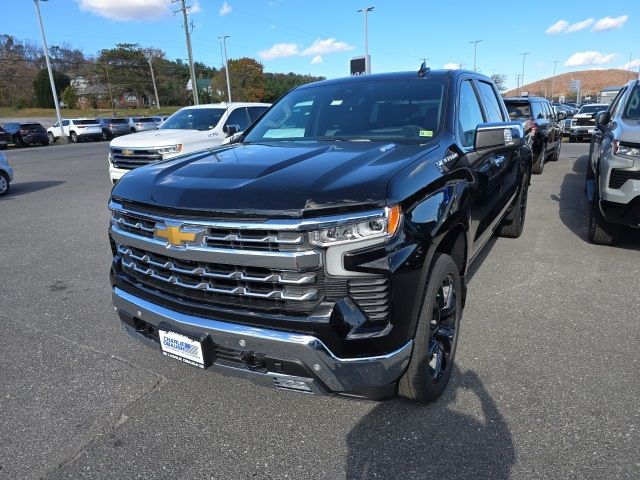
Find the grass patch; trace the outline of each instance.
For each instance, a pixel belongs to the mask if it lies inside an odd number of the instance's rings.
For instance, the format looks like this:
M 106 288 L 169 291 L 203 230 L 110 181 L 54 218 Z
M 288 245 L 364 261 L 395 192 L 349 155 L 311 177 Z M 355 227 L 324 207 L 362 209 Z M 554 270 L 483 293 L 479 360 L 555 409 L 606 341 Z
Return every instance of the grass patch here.
M 175 106 L 171 107 L 163 107 L 159 109 L 152 108 L 138 109 L 118 109 L 112 110 L 90 109 L 83 110 L 81 109 L 62 109 L 61 114 L 63 118 L 80 118 L 85 117 L 89 118 L 113 116 L 115 111 L 115 117 L 168 115 L 173 113 L 182 107 Z M 15 109 L 11 107 L 0 107 L 0 118 L 28 118 L 37 117 L 56 118 L 56 113 L 55 109 L 33 108 Z

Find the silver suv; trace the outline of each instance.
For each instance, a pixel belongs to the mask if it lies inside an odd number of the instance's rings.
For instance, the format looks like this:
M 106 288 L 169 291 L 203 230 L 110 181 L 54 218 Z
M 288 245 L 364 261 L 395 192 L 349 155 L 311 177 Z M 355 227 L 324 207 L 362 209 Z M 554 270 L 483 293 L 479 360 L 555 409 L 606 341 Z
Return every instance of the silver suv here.
M 591 140 L 586 182 L 586 189 L 591 205 L 591 209 L 588 238 L 592 243 L 612 245 L 620 235 L 621 226 L 640 227 L 640 80 L 634 80 L 622 88 L 607 110 L 598 114 L 596 118 L 596 126 Z

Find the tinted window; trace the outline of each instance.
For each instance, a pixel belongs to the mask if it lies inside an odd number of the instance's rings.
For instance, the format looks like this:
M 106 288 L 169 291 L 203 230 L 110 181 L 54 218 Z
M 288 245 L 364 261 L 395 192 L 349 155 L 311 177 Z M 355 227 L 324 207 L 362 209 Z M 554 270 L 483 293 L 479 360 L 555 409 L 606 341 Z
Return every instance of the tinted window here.
M 602 111 L 607 110 L 608 106 L 609 105 L 585 105 L 580 108 L 580 109 L 578 113 L 594 113 Z
M 267 110 L 268 107 L 249 107 L 247 108 L 250 118 L 251 122 L 254 122 L 263 112 Z
M 68 120 L 63 120 L 62 123 L 63 128 L 65 126 L 69 126 L 70 121 Z
M 485 107 L 487 117 L 487 121 L 492 122 L 500 122 L 504 121 L 503 113 L 495 92 L 491 84 L 481 81 L 478 82 L 479 91 Z
M 546 116 L 541 103 L 531 101 L 532 116 L 534 120 L 536 120 L 540 119 L 544 119 L 545 117 Z
M 43 129 L 43 127 L 41 124 L 37 123 L 22 123 L 21 125 L 20 123 L 20 128 L 25 129 Z
M 93 125 L 97 124 L 97 121 L 95 120 L 75 120 L 73 121 L 75 125 Z
M 225 127 L 229 125 L 239 125 L 240 131 L 244 131 L 249 125 L 250 121 L 245 108 L 237 108 L 230 113 L 225 123 Z
M 106 123 L 113 124 L 126 124 L 128 123 L 127 119 L 119 118 L 114 118 L 106 120 Z
M 531 111 L 530 107 L 529 102 L 525 101 L 505 101 L 508 113 L 511 120 L 527 120 L 531 118 Z
M 391 79 L 374 81 L 335 82 L 299 88 L 288 93 L 271 108 L 257 123 L 245 139 L 249 142 L 267 139 L 294 140 L 298 139 L 331 141 L 336 140 L 365 140 L 392 141 L 423 144 L 436 136 L 441 129 L 443 112 L 444 81 L 439 78 L 416 78 Z
M 214 129 L 219 122 L 226 110 L 222 108 L 188 108 L 177 112 L 170 116 L 160 127 L 160 129 L 187 129 L 204 131 Z
M 637 83 L 629 97 L 624 114 L 625 118 L 634 119 L 640 119 L 640 85 Z
M 459 124 L 461 143 L 466 147 L 470 147 L 474 146 L 476 127 L 480 124 L 484 122 L 483 116 L 477 96 L 470 80 L 462 82 L 459 100 L 459 116 L 458 120 Z
M 132 120 L 136 123 L 149 123 L 157 121 L 150 117 L 137 117 Z

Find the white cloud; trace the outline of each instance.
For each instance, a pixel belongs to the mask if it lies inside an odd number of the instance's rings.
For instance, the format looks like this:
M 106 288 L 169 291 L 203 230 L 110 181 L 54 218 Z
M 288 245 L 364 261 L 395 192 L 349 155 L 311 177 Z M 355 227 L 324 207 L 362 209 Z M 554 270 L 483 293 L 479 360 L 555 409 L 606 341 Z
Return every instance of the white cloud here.
M 334 38 L 328 38 L 324 40 L 316 39 L 311 46 L 305 49 L 301 53 L 301 55 L 306 56 L 335 53 L 352 50 L 356 48 L 345 42 L 338 41 Z
M 443 69 L 459 69 L 461 68 L 461 64 L 455 63 L 446 63 L 443 67 Z
M 232 8 L 229 4 L 229 3 L 225 1 L 221 7 L 219 11 L 219 15 L 222 16 L 228 15 L 228 14 L 232 12 Z
M 578 52 L 573 54 L 564 64 L 564 66 L 571 67 L 575 66 L 594 65 L 599 65 L 609 63 L 619 54 L 614 53 L 612 54 L 605 54 L 595 51 L 586 51 L 584 52 Z
M 551 26 L 545 31 L 545 33 L 550 35 L 557 34 L 563 31 L 569 26 L 569 22 L 565 20 L 559 20 Z
M 314 56 L 310 63 L 313 64 L 319 64 L 323 62 L 322 56 L 318 55 Z
M 167 16 L 170 11 L 171 0 L 76 0 L 80 9 L 112 20 L 125 21 L 155 20 Z
M 286 57 L 295 56 L 299 55 L 299 48 L 297 44 L 293 43 L 277 43 L 279 44 L 274 44 L 271 48 L 258 52 L 259 56 L 265 60 L 272 60 L 278 58 Z
M 196 0 L 189 8 L 188 13 L 191 14 L 199 13 L 203 11 L 199 2 L 197 1 Z
M 568 26 L 564 31 L 565 34 L 572 33 L 585 29 L 592 25 L 595 21 L 593 18 L 589 18 L 582 21 L 574 23 Z
M 640 58 L 633 60 L 630 62 L 625 63 L 624 65 L 619 68 L 624 69 L 626 70 L 630 69 L 634 70 L 640 67 Z
M 615 29 L 620 29 L 628 19 L 630 17 L 627 15 L 624 15 L 614 18 L 608 16 L 601 19 L 596 22 L 591 31 L 597 32 L 610 30 Z

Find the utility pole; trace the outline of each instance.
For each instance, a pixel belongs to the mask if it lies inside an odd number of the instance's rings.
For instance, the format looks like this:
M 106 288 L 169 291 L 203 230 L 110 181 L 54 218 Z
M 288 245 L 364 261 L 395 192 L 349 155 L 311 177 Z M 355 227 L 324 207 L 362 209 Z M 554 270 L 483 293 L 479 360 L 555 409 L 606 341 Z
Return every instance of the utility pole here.
M 188 19 L 188 10 L 190 7 L 186 5 L 185 0 L 172 0 L 172 3 L 181 2 L 181 7 L 173 13 L 183 12 L 184 27 L 190 68 L 190 73 L 194 105 L 199 105 L 198 92 L 197 84 L 193 60 L 191 41 Z
M 147 58 L 150 69 L 151 76 L 153 85 L 156 103 L 156 108 L 160 110 L 159 98 L 156 84 L 154 72 L 151 58 Z
M 554 64 L 554 68 L 552 80 L 551 95 L 551 100 L 553 103 L 554 93 L 555 81 L 556 71 L 556 67 L 559 62 L 558 60 L 557 60 L 553 62 Z
M 519 97 L 520 95 L 520 82 L 521 76 L 520 74 L 516 74 L 517 85 L 518 95 Z
M 58 99 L 53 75 L 49 55 L 42 18 L 39 5 L 39 0 L 34 0 L 40 27 L 45 57 L 54 103 L 60 132 L 59 139 L 60 143 L 66 143 L 67 139 L 64 133 L 64 129 L 62 123 L 62 118 Z M 41 0 L 45 2 L 49 0 Z
M 112 93 L 109 75 L 108 63 L 105 60 L 105 69 L 107 81 L 107 86 L 110 98 L 110 102 L 112 111 L 112 113 L 115 117 L 115 107 Z
M 474 44 L 474 71 L 477 71 L 477 66 L 476 62 L 477 54 L 477 44 L 483 41 L 481 40 L 474 40 L 476 41 L 471 41 L 468 43 L 473 44 Z
M 221 47 L 224 51 L 224 63 L 226 78 L 228 98 L 228 103 L 231 103 L 231 96 L 230 77 L 228 63 L 227 51 L 226 46 L 226 39 L 231 37 L 229 35 L 225 35 L 221 37 L 217 37 L 221 40 Z
M 520 54 L 523 56 L 523 64 L 521 78 L 521 86 L 520 95 L 518 96 L 522 96 L 522 88 L 524 85 L 525 64 L 526 56 L 531 52 L 524 52 Z
M 630 78 L 631 67 L 632 57 L 632 55 L 634 54 L 630 53 L 629 58 L 628 70 L 627 77 L 627 82 L 629 82 Z
M 360 13 L 364 13 L 365 31 L 365 74 L 371 74 L 371 69 L 369 56 L 368 43 L 368 13 L 374 10 L 375 7 L 372 6 L 357 10 Z

